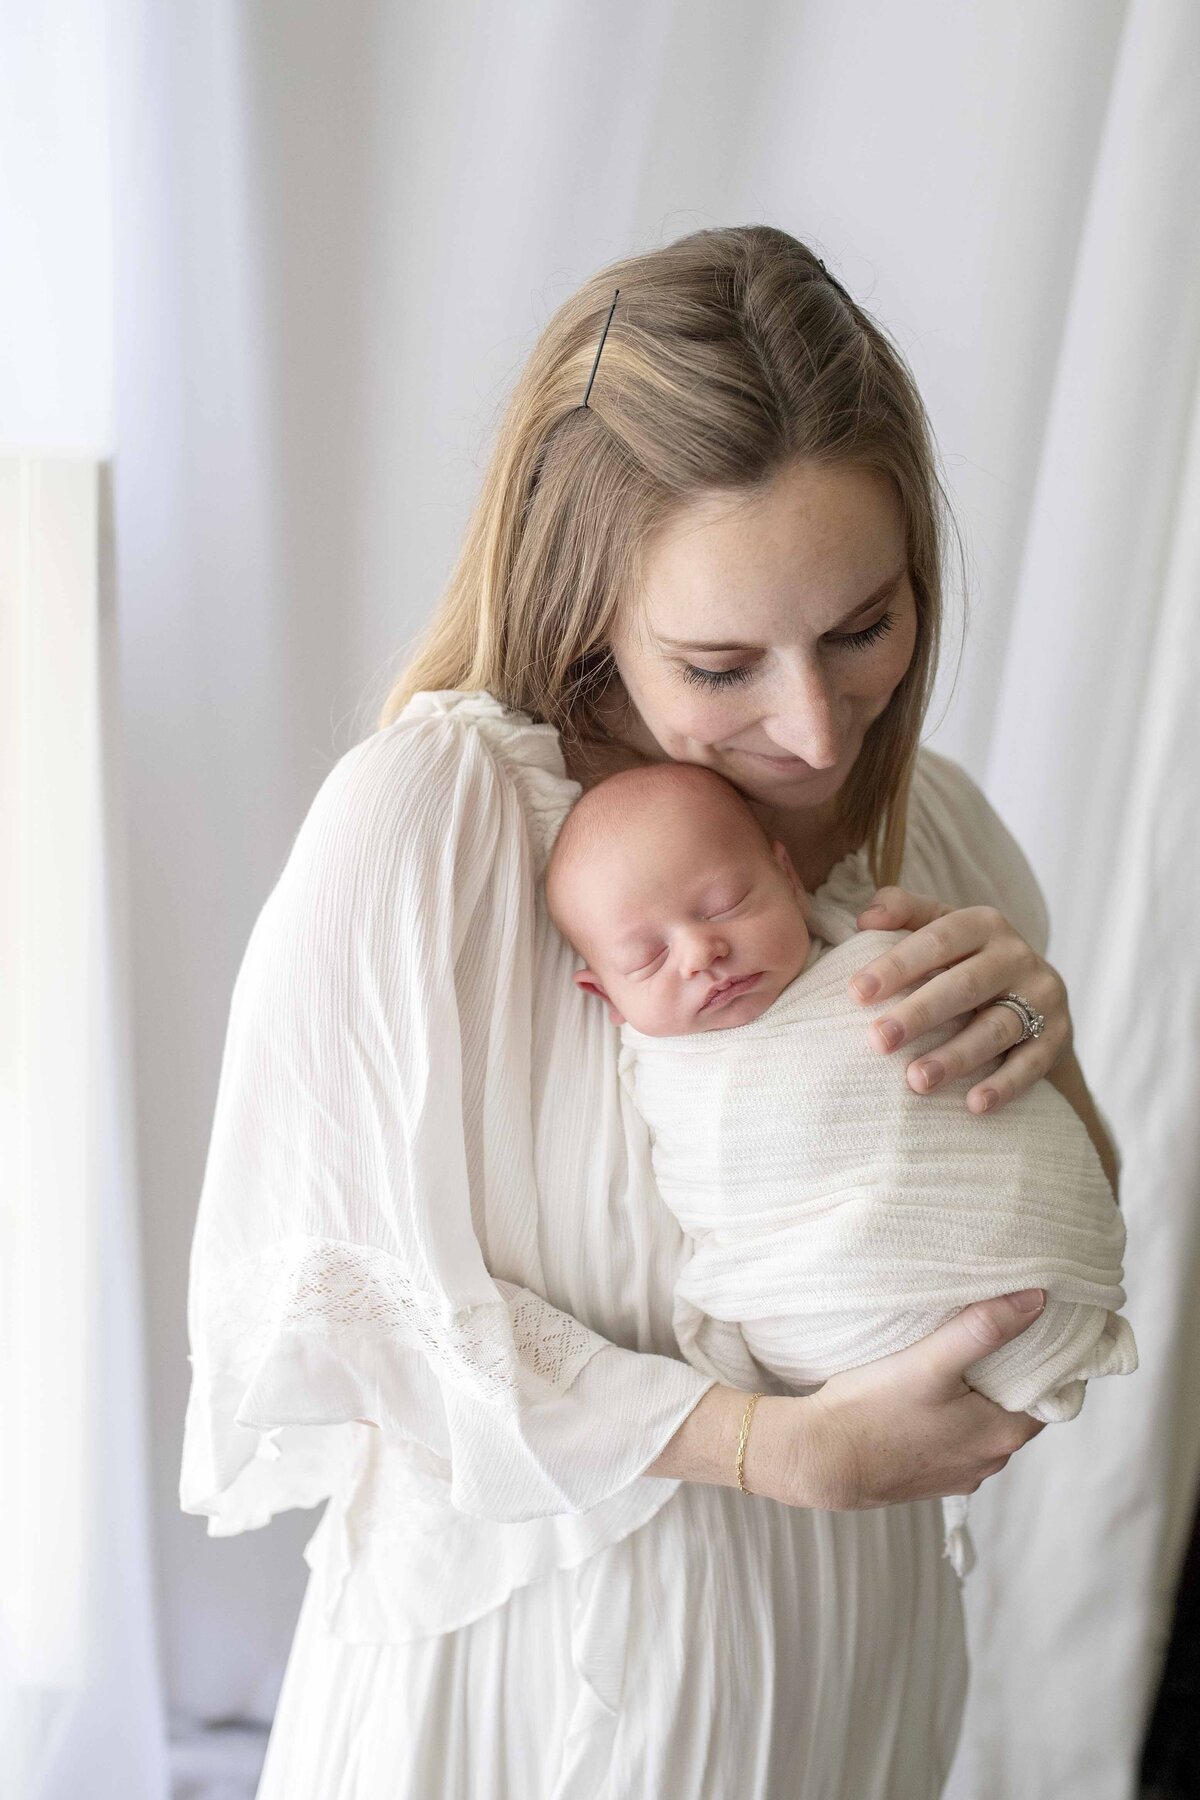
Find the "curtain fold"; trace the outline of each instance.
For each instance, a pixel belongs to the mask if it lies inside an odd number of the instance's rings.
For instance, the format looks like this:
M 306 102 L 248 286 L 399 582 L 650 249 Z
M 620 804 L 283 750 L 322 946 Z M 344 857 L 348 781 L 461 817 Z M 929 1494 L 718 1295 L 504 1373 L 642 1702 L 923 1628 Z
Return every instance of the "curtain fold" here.
M 1127 1220 L 1126 1290 L 1142 1363 L 1133 1380 L 1095 1385 L 1070 1431 L 1046 1431 L 975 1498 L 982 1568 L 967 1600 L 973 1682 L 949 1800 L 1087 1792 L 1090 1800 L 1123 1800 L 1135 1791 L 1139 1752 L 1157 1687 L 1200 1473 L 1200 1417 L 1194 1404 L 1200 1325 L 1194 1302 L 1200 1270 L 1200 961 L 1195 948 L 1193 897 L 1200 888 L 1200 764 L 1194 726 L 1200 679 L 1200 112 L 1196 104 L 1200 13 L 1186 1 L 1135 0 L 1127 14 L 1075 270 L 1008 637 L 987 771 L 987 789 L 1039 869 L 1053 921 L 1049 955 L 1069 983 L 1081 1065 L 1123 1152 L 1121 1204 Z

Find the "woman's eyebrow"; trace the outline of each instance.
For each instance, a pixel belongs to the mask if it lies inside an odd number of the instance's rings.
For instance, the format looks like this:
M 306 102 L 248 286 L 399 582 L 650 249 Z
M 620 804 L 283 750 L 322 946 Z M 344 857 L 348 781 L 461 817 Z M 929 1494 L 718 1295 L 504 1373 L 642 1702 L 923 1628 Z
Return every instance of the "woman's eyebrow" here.
M 829 629 L 836 630 L 850 623 L 861 614 L 888 597 L 899 584 L 907 571 L 906 564 L 878 585 L 875 590 L 839 620 Z M 742 650 L 758 647 L 739 642 L 702 642 L 691 640 L 678 640 L 656 634 L 659 643 L 674 648 L 711 653 L 716 652 Z

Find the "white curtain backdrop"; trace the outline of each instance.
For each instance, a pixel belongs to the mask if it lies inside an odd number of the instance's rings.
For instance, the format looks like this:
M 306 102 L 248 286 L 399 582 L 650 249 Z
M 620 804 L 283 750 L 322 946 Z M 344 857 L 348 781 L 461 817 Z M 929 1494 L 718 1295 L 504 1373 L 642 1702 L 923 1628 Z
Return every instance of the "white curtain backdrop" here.
M 136 1187 L 130 1156 L 129 1058 L 119 780 L 116 773 L 104 467 L 88 457 L 0 456 L 0 994 L 0 1443 L 0 1793 L 8 1800 L 117 1800 L 160 1792 L 166 1768 L 151 1592 Z
M 1140 1370 L 1129 1380 L 1095 1383 L 1072 1430 L 1045 1433 L 977 1496 L 987 1572 L 970 1604 L 975 1678 L 966 1737 L 975 1776 L 951 1794 L 1120 1794 L 1155 1693 L 1200 1472 L 1200 1327 L 1195 1304 L 1200 1273 L 1200 965 L 1188 898 L 1200 890 L 1200 748 L 1196 733 L 1200 653 L 1200 8 L 1146 2 L 1127 13 L 1079 238 L 1023 540 L 984 772 L 990 793 L 1027 849 L 1048 893 L 1054 930 L 1050 950 L 1072 993 L 1081 1061 L 1123 1151 L 1127 1308 L 1139 1338 Z
M 940 684 L 933 740 L 981 779 L 1042 876 L 1076 1016 L 1081 1061 L 1123 1149 L 1129 1304 L 1143 1363 L 1131 1379 L 1094 1384 L 1078 1422 L 1042 1434 L 972 1502 L 979 1566 L 966 1587 L 974 1681 L 949 1800 L 1128 1800 L 1196 1495 L 1200 1434 L 1188 1382 L 1200 1365 L 1196 1316 L 1200 975 L 1184 908 L 1199 889 L 1200 763 L 1190 722 L 1199 682 L 1200 350 L 1200 14 L 1190 0 L 801 0 L 797 1 L 615 0 L 604 6 L 297 0 L 106 0 L 111 39 L 116 599 L 129 818 L 132 1011 L 159 1607 L 167 1698 L 179 1716 L 270 1718 L 306 1572 L 299 1555 L 316 1515 L 294 1515 L 247 1537 L 214 1541 L 176 1506 L 186 1380 L 185 1275 L 232 982 L 248 933 L 330 763 L 368 730 L 392 669 L 434 605 L 480 477 L 496 414 L 542 320 L 585 274 L 612 257 L 707 224 L 768 221 L 806 238 L 900 341 L 931 410 L 971 558 L 970 618 L 961 662 Z
M 14 0 L 0 12 L 0 1795 L 6 1800 L 156 1800 L 167 1792 L 167 1760 L 154 1614 L 137 1182 L 134 1168 L 120 712 L 114 652 L 110 463 L 112 447 L 111 182 L 105 13 L 87 0 Z

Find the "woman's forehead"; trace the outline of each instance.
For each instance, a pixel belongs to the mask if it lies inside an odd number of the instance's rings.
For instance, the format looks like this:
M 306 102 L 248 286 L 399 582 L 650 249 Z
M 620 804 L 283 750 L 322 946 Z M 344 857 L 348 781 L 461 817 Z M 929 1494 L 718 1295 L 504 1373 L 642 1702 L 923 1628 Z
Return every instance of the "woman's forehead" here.
M 671 648 L 725 636 L 785 639 L 799 628 L 826 632 L 866 605 L 902 571 L 906 562 L 902 510 L 889 481 L 870 470 L 804 470 L 801 476 L 781 481 L 734 504 L 725 496 L 698 503 L 661 527 L 643 550 L 637 626 Z

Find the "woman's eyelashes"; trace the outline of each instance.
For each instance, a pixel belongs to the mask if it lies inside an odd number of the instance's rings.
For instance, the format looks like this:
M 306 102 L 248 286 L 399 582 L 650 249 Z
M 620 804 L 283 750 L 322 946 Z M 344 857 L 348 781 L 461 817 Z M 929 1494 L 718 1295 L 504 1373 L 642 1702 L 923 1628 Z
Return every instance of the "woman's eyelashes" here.
M 718 671 L 706 670 L 686 662 L 679 666 L 683 678 L 692 684 L 713 688 L 727 687 L 749 680 L 755 671 L 752 667 L 744 665 L 728 670 Z M 827 641 L 833 645 L 856 650 L 865 649 L 878 642 L 895 624 L 895 614 L 889 610 L 870 626 L 860 631 L 836 636 Z
M 895 622 L 895 614 L 889 610 L 870 626 L 856 633 L 845 634 L 832 641 L 852 648 L 859 649 L 864 648 L 876 642 L 892 628 Z
M 726 687 L 749 679 L 753 672 L 750 668 L 743 666 L 726 671 L 713 671 L 705 670 L 685 662 L 680 666 L 684 679 L 696 685 L 711 687 Z

